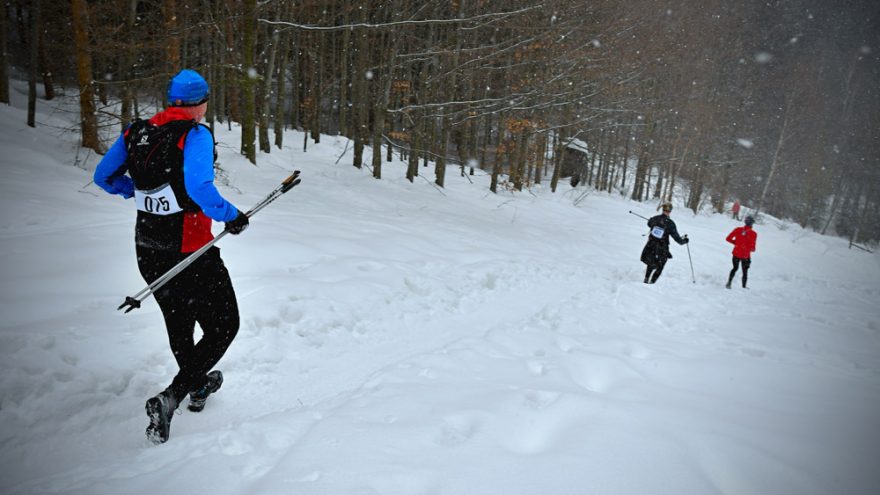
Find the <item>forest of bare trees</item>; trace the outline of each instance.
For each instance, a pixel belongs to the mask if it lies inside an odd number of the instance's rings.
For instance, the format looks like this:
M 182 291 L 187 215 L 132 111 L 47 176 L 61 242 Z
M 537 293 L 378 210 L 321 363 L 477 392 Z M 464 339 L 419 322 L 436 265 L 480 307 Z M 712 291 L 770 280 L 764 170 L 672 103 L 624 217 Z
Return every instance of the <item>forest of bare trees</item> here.
M 736 197 L 752 212 L 788 218 L 817 231 L 845 236 L 855 243 L 878 242 L 880 232 L 880 3 L 873 1 L 780 0 L 731 2 L 723 0 L 464 0 L 425 2 L 406 0 L 69 0 L 5 0 L 0 23 L 2 42 L 0 101 L 9 102 L 9 78 L 26 79 L 33 99 L 41 82 L 46 100 L 58 92 L 79 95 L 82 145 L 101 153 L 115 130 L 162 105 L 167 79 L 180 68 L 194 68 L 206 76 L 212 88 L 208 119 L 210 125 L 241 125 L 240 152 L 255 164 L 259 152 L 279 152 L 285 127 L 305 130 L 304 149 L 327 134 L 350 137 L 349 165 L 369 168 L 377 179 L 384 175 L 383 164 L 394 154 L 408 163 L 405 176 L 411 181 L 421 174 L 441 187 L 448 173 L 469 174 L 477 167 L 492 175 L 491 190 L 520 190 L 544 182 L 555 192 L 562 180 L 644 201 L 674 198 L 696 211 L 707 206 L 721 212 Z M 585 143 L 585 153 L 568 154 L 573 143 Z

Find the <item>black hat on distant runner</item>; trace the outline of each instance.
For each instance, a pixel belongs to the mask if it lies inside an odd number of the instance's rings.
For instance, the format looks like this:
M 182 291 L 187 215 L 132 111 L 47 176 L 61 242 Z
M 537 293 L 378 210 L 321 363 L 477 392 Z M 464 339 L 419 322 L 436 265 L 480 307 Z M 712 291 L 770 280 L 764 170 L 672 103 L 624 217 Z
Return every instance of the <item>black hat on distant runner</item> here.
M 754 218 L 750 215 L 745 217 L 744 222 L 746 226 L 752 226 L 755 222 Z

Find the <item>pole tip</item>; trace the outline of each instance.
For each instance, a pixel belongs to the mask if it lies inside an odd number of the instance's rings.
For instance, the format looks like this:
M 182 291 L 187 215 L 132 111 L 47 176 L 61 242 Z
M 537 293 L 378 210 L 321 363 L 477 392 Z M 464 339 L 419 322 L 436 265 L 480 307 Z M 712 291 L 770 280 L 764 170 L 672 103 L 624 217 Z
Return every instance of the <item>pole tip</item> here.
M 130 296 L 127 296 L 124 303 L 119 306 L 116 310 L 121 310 L 128 305 L 128 309 L 125 310 L 125 314 L 133 310 L 133 309 L 140 308 L 142 302 Z

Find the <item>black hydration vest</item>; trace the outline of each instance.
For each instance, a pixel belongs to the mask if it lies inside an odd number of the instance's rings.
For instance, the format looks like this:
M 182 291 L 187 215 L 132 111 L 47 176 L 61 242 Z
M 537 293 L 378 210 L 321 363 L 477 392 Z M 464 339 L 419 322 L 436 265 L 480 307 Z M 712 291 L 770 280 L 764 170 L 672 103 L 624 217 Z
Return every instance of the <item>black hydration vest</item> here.
M 135 194 L 138 209 L 135 236 L 137 245 L 153 249 L 181 251 L 184 234 L 185 216 L 198 214 L 201 209 L 186 192 L 183 170 L 183 142 L 187 133 L 199 125 L 193 120 L 180 120 L 170 121 L 158 127 L 145 120 L 139 120 L 132 124 L 125 136 L 127 155 L 126 163 L 128 172 L 134 182 Z

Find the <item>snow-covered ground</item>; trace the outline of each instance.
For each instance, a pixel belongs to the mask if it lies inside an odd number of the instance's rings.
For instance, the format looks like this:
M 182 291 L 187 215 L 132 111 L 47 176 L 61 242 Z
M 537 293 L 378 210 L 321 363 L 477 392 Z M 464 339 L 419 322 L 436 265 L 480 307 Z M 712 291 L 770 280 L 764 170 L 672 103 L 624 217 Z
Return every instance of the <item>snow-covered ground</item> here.
M 242 328 L 220 365 L 227 380 L 202 413 L 184 411 L 173 418 L 170 442 L 156 447 L 146 443 L 144 401 L 165 387 L 176 371 L 159 310 L 152 298 L 130 315 L 115 311 L 121 301 L 144 287 L 133 254 L 134 205 L 89 184 L 97 156 L 73 166 L 87 155 L 70 129 L 78 116 L 41 101 L 37 130 L 24 126 L 22 85 L 17 84 L 13 107 L 0 107 L 0 261 L 0 493 L 128 494 L 155 493 L 269 494 L 880 494 L 880 256 L 846 248 L 846 240 L 818 235 L 781 221 L 761 225 L 748 289 L 724 290 L 731 248 L 723 239 L 737 223 L 721 215 L 695 215 L 679 206 L 672 216 L 688 236 L 696 279 L 692 281 L 687 248 L 672 244 L 673 257 L 656 286 L 642 284 L 645 222 L 627 212 L 655 215 L 654 207 L 595 192 L 575 204 L 583 189 L 492 194 L 482 172 L 468 180 L 451 168 L 443 192 L 432 186 L 430 173 L 408 184 L 402 163 L 386 164 L 382 181 L 351 166 L 344 139 L 325 136 L 302 153 L 302 133 L 288 132 L 285 149 L 259 156 L 256 168 L 238 155 L 238 130 L 219 130 L 222 193 L 244 211 L 295 169 L 302 170 L 302 184 L 255 216 L 245 234 L 221 240 L 222 253 L 239 296 Z

